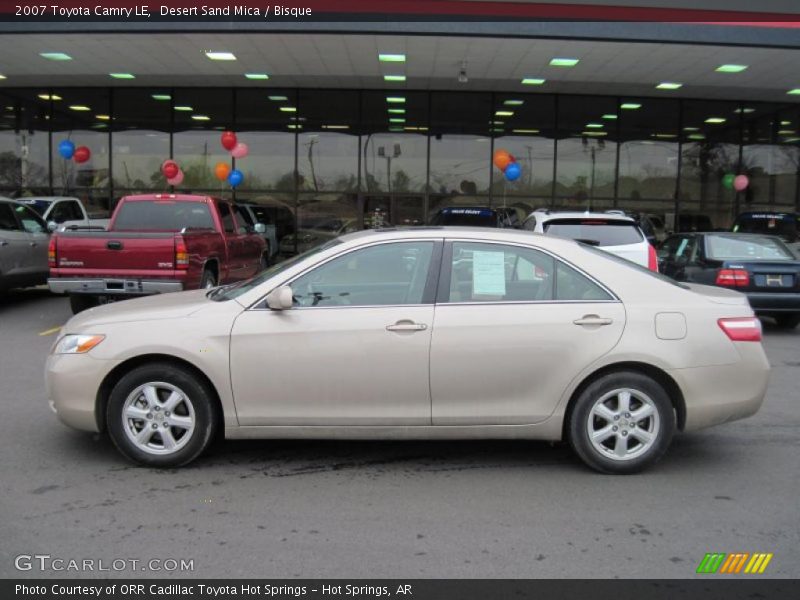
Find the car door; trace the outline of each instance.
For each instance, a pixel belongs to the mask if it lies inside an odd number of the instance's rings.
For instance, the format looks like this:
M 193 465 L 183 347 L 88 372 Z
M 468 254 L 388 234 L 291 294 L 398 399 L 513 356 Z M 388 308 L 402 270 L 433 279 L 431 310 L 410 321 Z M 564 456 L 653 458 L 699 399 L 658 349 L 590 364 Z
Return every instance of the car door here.
M 227 252 L 228 272 L 228 277 L 225 283 L 229 281 L 235 281 L 246 278 L 248 274 L 246 269 L 242 236 L 238 234 L 236 225 L 230 203 L 222 201 L 217 201 L 217 207 L 219 214 L 222 227 L 222 233 Z
M 49 271 L 48 259 L 49 233 L 45 222 L 28 206 L 19 205 L 14 208 L 19 224 L 27 236 L 28 249 L 23 261 L 22 270 L 25 274 L 44 281 Z
M 381 243 L 351 250 L 309 270 L 291 282 L 295 304 L 291 310 L 275 311 L 264 308 L 263 302 L 242 313 L 232 326 L 230 354 L 231 376 L 238 420 L 241 425 L 430 425 L 429 357 L 435 285 L 441 242 L 428 240 L 410 240 Z
M 0 202 L 0 274 L 5 285 L 13 284 L 25 275 L 25 271 L 30 249 L 30 237 L 23 229 L 16 217 L 14 209 L 16 205 L 6 202 Z
M 660 272 L 667 276 L 679 281 L 686 281 L 686 271 L 694 257 L 696 261 L 697 245 L 697 241 L 693 234 L 673 235 L 665 241 L 658 253 Z
M 621 336 L 625 322 L 625 312 L 621 303 L 607 290 L 585 274 L 553 256 L 529 246 L 468 241 L 455 241 L 445 246 L 431 346 L 431 375 L 432 421 L 434 425 L 480 425 L 537 423 L 552 414 L 564 391 L 579 372 L 613 348 Z

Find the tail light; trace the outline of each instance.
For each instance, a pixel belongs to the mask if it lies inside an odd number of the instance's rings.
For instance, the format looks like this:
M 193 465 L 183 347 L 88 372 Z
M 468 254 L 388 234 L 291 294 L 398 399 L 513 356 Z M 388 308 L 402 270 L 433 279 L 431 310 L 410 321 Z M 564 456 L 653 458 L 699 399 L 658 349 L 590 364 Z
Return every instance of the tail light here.
M 57 239 L 55 236 L 51 236 L 49 243 L 48 250 L 48 264 L 51 269 L 57 267 L 57 259 L 56 255 L 57 247 Z
M 749 284 L 749 272 L 741 269 L 720 269 L 717 274 L 716 281 L 716 285 L 732 287 L 747 287 Z
M 189 259 L 187 249 L 185 243 L 182 239 L 176 239 L 175 246 L 175 269 L 188 269 L 189 263 Z
M 762 340 L 762 329 L 760 321 L 757 317 L 745 317 L 741 318 L 721 318 L 717 321 L 720 328 L 724 331 L 731 341 L 751 341 L 758 342 Z
M 655 272 L 659 272 L 658 264 L 658 260 L 656 251 L 653 245 L 648 244 L 648 269 Z

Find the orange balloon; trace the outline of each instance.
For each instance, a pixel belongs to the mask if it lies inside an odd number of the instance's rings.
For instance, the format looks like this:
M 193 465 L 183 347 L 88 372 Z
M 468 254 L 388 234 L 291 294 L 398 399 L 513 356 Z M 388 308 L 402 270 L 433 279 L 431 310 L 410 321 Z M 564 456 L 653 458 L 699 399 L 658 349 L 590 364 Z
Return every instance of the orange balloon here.
M 223 162 L 219 162 L 215 165 L 214 172 L 215 176 L 218 180 L 222 181 L 226 180 L 229 174 L 231 169 L 228 163 Z
M 513 162 L 510 154 L 505 149 L 499 149 L 494 152 L 493 162 L 496 167 L 502 171 L 505 171 L 506 167 L 512 162 Z

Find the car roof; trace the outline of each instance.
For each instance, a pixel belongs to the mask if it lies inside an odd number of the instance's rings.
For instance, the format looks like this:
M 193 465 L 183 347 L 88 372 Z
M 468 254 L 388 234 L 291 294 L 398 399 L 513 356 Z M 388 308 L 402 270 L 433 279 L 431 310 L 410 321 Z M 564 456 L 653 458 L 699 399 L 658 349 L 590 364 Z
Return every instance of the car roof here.
M 68 196 L 31 196 L 29 197 L 22 197 L 16 200 L 22 203 L 38 201 L 47 201 L 49 202 L 61 200 L 80 200 L 76 197 Z
M 571 211 L 555 212 L 536 211 L 529 216 L 535 216 L 543 221 L 558 219 L 597 219 L 612 220 L 624 222 L 635 223 L 634 219 L 628 216 L 614 213 L 596 212 L 588 212 Z

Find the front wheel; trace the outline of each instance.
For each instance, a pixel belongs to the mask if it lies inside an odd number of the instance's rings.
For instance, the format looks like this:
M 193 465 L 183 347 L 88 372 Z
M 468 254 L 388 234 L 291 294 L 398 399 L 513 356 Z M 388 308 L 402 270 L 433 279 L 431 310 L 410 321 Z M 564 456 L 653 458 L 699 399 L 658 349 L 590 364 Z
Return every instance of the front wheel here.
M 106 422 L 111 439 L 122 454 L 134 462 L 153 467 L 177 467 L 189 463 L 201 454 L 210 444 L 218 424 L 212 393 L 204 382 L 189 370 L 170 364 L 147 364 L 134 369 L 120 379 L 111 392 L 106 413 Z
M 574 450 L 586 465 L 598 471 L 611 474 L 628 474 L 641 471 L 658 461 L 667 450 L 675 430 L 675 414 L 669 397 L 663 387 L 653 379 L 641 373 L 627 371 L 607 374 L 594 381 L 580 394 L 571 411 L 568 424 L 569 440 Z
M 797 327 L 800 322 L 800 314 L 782 314 L 774 316 L 779 328 L 784 329 L 793 329 Z

